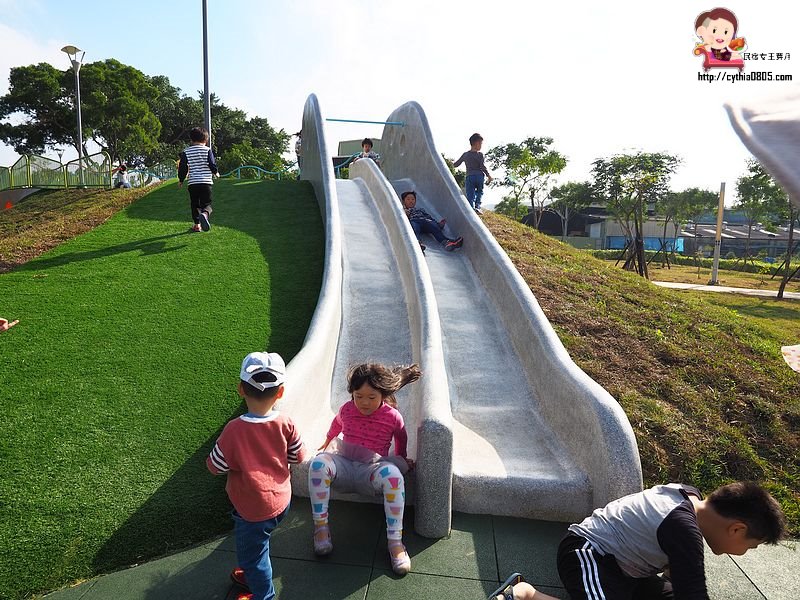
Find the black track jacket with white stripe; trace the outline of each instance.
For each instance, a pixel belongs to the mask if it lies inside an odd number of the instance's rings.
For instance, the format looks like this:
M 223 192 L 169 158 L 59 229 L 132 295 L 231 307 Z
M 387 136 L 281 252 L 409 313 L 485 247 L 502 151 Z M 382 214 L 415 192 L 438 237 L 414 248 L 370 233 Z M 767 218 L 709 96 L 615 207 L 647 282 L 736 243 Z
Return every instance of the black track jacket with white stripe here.
M 613 555 L 624 573 L 635 578 L 648 577 L 664 571 L 668 565 L 675 598 L 682 600 L 708 600 L 704 568 L 704 544 L 690 495 L 702 498 L 702 494 L 694 487 L 678 484 L 666 484 L 657 486 L 619 499 L 594 512 L 579 524 L 570 525 L 569 530 L 589 541 L 595 551 L 603 555 Z

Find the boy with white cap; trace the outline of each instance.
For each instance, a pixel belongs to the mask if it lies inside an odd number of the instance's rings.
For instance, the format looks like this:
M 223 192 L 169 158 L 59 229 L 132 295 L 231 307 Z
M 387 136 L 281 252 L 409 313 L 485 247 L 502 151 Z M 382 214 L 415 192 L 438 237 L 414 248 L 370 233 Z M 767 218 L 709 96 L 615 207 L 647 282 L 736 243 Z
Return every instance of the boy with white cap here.
M 207 459 L 208 469 L 214 474 L 228 474 L 226 490 L 234 507 L 235 535 L 239 566 L 231 575 L 234 581 L 250 591 L 238 596 L 237 600 L 269 600 L 275 597 L 269 551 L 270 535 L 288 512 L 291 495 L 289 463 L 299 463 L 306 457 L 306 450 L 292 420 L 272 408 L 283 395 L 286 369 L 283 359 L 276 353 L 253 352 L 245 357 L 241 368 L 238 392 L 247 404 L 247 413 L 227 423 Z

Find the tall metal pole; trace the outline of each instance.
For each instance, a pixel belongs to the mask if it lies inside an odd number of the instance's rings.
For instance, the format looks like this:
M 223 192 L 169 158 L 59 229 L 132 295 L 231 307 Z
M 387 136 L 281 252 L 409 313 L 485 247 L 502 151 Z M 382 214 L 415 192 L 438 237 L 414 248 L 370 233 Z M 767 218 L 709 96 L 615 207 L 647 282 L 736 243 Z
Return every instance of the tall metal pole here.
M 207 10 L 207 0 L 202 0 L 203 24 L 203 54 L 204 76 L 204 102 L 205 128 L 209 134 L 209 147 L 211 144 L 211 107 L 209 86 L 208 63 L 208 51 Z
M 85 187 L 85 183 L 83 165 L 83 149 L 82 126 L 81 108 L 80 85 L 79 73 L 81 65 L 79 61 L 73 59 L 73 67 L 75 74 L 76 90 L 77 112 L 78 141 L 79 175 L 80 187 Z
M 720 190 L 716 231 L 714 251 L 713 261 L 712 276 L 709 285 L 718 285 L 718 270 L 721 247 L 721 240 L 724 212 L 724 204 L 725 182 L 722 182 Z

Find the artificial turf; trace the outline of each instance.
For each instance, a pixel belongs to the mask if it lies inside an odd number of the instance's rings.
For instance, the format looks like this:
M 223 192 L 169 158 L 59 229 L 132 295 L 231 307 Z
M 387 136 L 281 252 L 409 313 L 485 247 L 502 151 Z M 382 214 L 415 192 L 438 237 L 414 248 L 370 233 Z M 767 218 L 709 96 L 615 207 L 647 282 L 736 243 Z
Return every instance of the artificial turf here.
M 162 186 L 126 208 L 103 225 L 0 277 L 0 315 L 21 319 L 19 324 L 0 337 L 0 598 L 22 598 L 184 547 L 232 527 L 222 478 L 213 478 L 203 462 L 223 424 L 242 409 L 236 386 L 241 359 L 250 351 L 267 349 L 281 353 L 288 361 L 300 349 L 319 294 L 324 246 L 322 223 L 311 186 L 305 182 L 221 182 L 215 186 L 211 232 L 188 233 L 188 197 L 176 184 Z

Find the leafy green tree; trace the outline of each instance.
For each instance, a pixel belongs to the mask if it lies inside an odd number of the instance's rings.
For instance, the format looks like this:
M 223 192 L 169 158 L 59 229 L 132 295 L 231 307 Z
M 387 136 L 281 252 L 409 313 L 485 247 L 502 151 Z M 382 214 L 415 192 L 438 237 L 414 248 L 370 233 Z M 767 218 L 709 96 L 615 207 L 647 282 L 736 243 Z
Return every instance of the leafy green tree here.
M 8 93 L 0 98 L 0 139 L 20 154 L 42 154 L 46 149 L 64 145 L 69 145 L 77 149 L 77 127 L 74 103 L 74 78 L 71 71 L 61 71 L 46 62 L 34 65 L 13 67 L 10 72 Z M 22 121 L 13 125 L 5 120 L 13 116 Z
M 444 160 L 447 167 L 451 174 L 454 178 L 458 186 L 463 189 L 465 184 L 466 174 L 464 171 L 457 171 L 454 166 L 454 160 L 447 157 L 442 153 L 441 155 Z
M 85 140 L 93 140 L 110 154 L 113 160 L 132 160 L 154 146 L 161 126 L 150 109 L 149 104 L 158 94 L 158 90 L 152 86 L 141 72 L 110 58 L 103 62 L 88 63 L 81 68 L 81 78 L 83 135 Z M 48 63 L 12 68 L 9 92 L 0 99 L 0 119 L 6 119 L 14 115 L 22 117 L 23 122 L 15 125 L 4 121 L 0 130 L 0 137 L 20 153 L 42 153 L 48 149 L 67 144 L 77 148 L 74 76 L 71 70 L 60 71 Z
M 663 237 L 666 238 L 666 232 L 668 224 L 672 220 L 674 231 L 673 237 L 677 239 L 681 225 L 692 220 L 694 224 L 694 237 L 697 238 L 697 222 L 702 215 L 716 209 L 718 204 L 718 197 L 715 192 L 694 187 L 678 192 L 668 192 L 656 205 L 657 213 L 664 217 L 664 226 Z M 676 250 L 673 244 L 672 252 L 673 256 Z
M 733 209 L 744 213 L 748 227 L 748 232 L 745 250 L 745 264 L 750 258 L 750 243 L 753 226 L 771 215 L 776 215 L 783 212 L 787 202 L 787 197 L 785 193 L 755 159 L 750 159 L 747 164 L 747 174 L 740 177 L 737 181 L 738 202 Z
M 529 137 L 519 144 L 511 143 L 491 148 L 486 155 L 487 160 L 492 169 L 502 169 L 506 175 L 493 184 L 511 189 L 510 196 L 515 209 L 514 215 L 515 221 L 519 216 L 519 208 L 524 197 L 530 198 L 533 214 L 533 227 L 537 229 L 546 203 L 551 179 L 566 167 L 567 158 L 552 147 L 553 137 Z
M 94 141 L 109 153 L 114 161 L 153 164 L 175 160 L 188 142 L 189 129 L 203 124 L 202 94 L 194 99 L 185 95 L 164 76 L 149 77 L 131 66 L 111 59 L 84 65 L 81 70 L 81 87 L 84 139 Z M 39 153 L 64 145 L 77 146 L 76 117 L 74 102 L 74 76 L 71 70 L 60 71 L 47 63 L 12 68 L 9 93 L 0 98 L 0 139 L 20 153 Z M 212 146 L 220 157 L 240 146 L 232 155 L 248 158 L 262 166 L 282 165 L 281 155 L 287 150 L 289 136 L 284 130 L 276 130 L 262 117 L 248 118 L 246 112 L 224 105 L 216 96 L 212 96 Z
M 225 174 L 235 169 L 240 166 L 251 165 L 260 167 L 268 171 L 276 172 L 284 168 L 286 165 L 280 154 L 275 153 L 266 148 L 256 148 L 248 140 L 234 145 L 229 149 L 220 155 L 218 162 L 221 173 Z M 255 171 L 251 171 L 245 175 L 251 177 L 256 177 Z
M 148 153 L 145 160 L 146 164 L 156 164 L 164 162 L 175 161 L 189 140 L 189 130 L 204 122 L 203 107 L 201 100 L 182 95 L 180 89 L 172 86 L 166 76 L 156 76 L 150 78 L 150 82 L 159 92 L 158 96 L 151 102 L 151 109 L 161 124 L 161 128 L 156 149 Z
M 522 203 L 518 196 L 511 195 L 507 195 L 494 207 L 494 212 L 513 218 L 517 221 L 517 216 L 521 213 Z M 525 214 L 527 214 L 527 210 L 524 210 Z
M 668 181 L 681 161 L 678 157 L 663 153 L 646 153 L 641 151 L 634 154 L 621 154 L 606 158 L 596 159 L 593 163 L 593 171 L 596 193 L 606 201 L 608 210 L 620 222 L 628 241 L 624 268 L 637 271 L 642 277 L 648 277 L 642 234 L 643 222 L 646 217 L 648 205 L 654 205 L 668 194 Z
M 546 208 L 560 217 L 562 224 L 562 241 L 566 241 L 568 225 L 570 217 L 583 210 L 589 206 L 594 200 L 592 183 L 588 182 L 568 182 L 560 186 L 554 187 L 549 194 L 552 201 Z
M 159 96 L 159 91 L 141 71 L 112 59 L 101 62 L 89 63 L 81 69 L 82 107 L 85 122 L 89 125 L 91 138 L 111 156 L 112 161 L 133 163 L 143 160 L 146 155 L 157 148 L 161 123 L 150 107 Z

